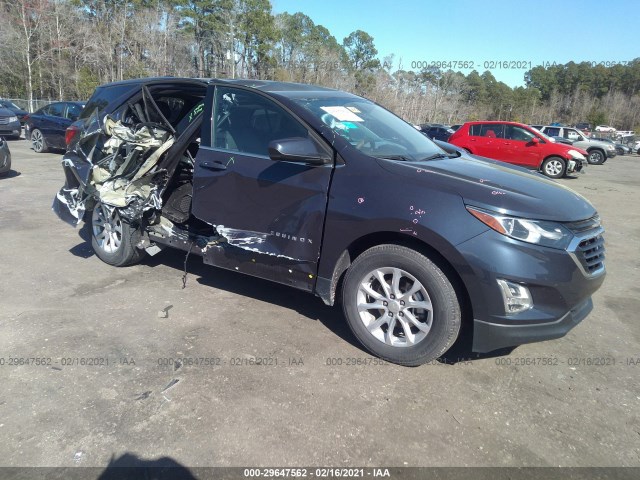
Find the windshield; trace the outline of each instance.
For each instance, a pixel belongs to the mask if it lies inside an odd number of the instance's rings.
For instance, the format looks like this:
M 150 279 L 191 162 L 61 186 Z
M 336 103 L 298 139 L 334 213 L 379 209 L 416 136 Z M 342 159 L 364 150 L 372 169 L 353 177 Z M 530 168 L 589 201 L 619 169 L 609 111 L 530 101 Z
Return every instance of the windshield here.
M 326 97 L 321 98 L 307 97 L 292 98 L 292 100 L 304 107 L 330 127 L 333 131 L 345 139 L 355 148 L 365 154 L 380 158 L 385 158 L 401 160 L 423 160 L 439 155 L 447 155 L 444 151 L 411 125 L 405 122 L 387 110 L 365 99 L 344 96 Z
M 3 100 L 4 101 L 0 101 L 0 107 L 8 108 L 11 109 L 20 110 L 22 109 L 12 102 L 11 101 Z
M 535 132 L 535 133 L 541 137 L 546 141 L 548 141 L 552 143 L 556 143 L 556 140 L 553 138 L 547 135 L 538 129 L 534 127 L 530 126 L 529 128 Z

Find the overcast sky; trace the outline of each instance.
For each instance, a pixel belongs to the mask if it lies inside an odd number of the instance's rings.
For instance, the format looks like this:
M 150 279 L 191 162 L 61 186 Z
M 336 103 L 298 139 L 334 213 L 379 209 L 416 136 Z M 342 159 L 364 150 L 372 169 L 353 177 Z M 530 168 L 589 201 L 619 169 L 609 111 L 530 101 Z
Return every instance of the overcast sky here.
M 302 11 L 315 22 L 328 28 L 340 43 L 351 32 L 360 29 L 372 35 L 381 60 L 389 54 L 395 54 L 393 70 L 397 69 L 400 58 L 405 71 L 420 65 L 416 62 L 460 61 L 473 62 L 474 68 L 480 72 L 490 70 L 497 79 L 513 86 L 524 85 L 524 74 L 529 68 L 545 63 L 566 63 L 570 61 L 611 62 L 630 61 L 640 56 L 640 3 L 636 0 L 521 1 L 515 0 L 458 0 L 452 1 L 430 0 L 272 0 L 274 13 Z M 501 62 L 512 68 L 504 68 L 489 63 Z M 461 69 L 467 75 L 472 69 Z

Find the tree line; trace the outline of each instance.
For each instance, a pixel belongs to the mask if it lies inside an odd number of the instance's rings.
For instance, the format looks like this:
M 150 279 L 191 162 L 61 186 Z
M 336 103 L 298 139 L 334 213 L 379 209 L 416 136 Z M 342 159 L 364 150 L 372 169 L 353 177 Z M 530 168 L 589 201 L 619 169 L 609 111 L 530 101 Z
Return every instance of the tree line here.
M 512 88 L 496 79 L 490 71 L 465 73 L 429 67 L 416 71 L 405 68 L 402 57 L 392 55 L 379 60 L 374 38 L 365 31 L 356 30 L 342 40 L 336 39 L 327 28 L 300 12 L 273 14 L 270 0 L 0 0 L 0 44 L 5 46 L 0 64 L 0 97 L 35 99 L 87 99 L 98 84 L 145 76 L 174 76 L 263 79 L 312 83 L 353 92 L 376 101 L 411 122 L 461 123 L 466 120 L 494 119 L 546 124 L 555 121 L 570 123 L 587 121 L 593 124 L 607 123 L 623 129 L 640 129 L 640 57 L 624 65 L 595 65 L 589 62 L 535 67 L 524 73 L 525 86 Z

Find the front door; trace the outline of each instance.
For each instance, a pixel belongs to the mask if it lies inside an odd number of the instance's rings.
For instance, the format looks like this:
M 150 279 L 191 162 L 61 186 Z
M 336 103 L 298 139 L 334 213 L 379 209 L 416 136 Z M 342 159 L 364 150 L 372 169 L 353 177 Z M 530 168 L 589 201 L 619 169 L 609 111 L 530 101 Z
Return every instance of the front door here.
M 524 128 L 514 125 L 507 124 L 505 127 L 504 136 L 501 147 L 501 159 L 513 164 L 528 168 L 539 168 L 542 160 L 544 150 L 542 146 L 544 140 L 538 137 L 532 132 Z M 534 137 L 538 139 L 538 143 L 533 142 Z
M 327 149 L 302 122 L 272 99 L 251 89 L 219 85 L 209 87 L 207 105 L 214 104 L 211 116 L 205 115 L 203 130 L 202 145 L 196 158 L 192 215 L 214 226 L 224 239 L 220 246 L 205 252 L 205 262 L 236 270 L 310 290 L 314 284 L 321 244 L 328 192 L 333 165 L 318 166 L 282 161 L 273 161 L 269 158 L 268 145 L 273 140 L 297 137 L 312 138 L 320 149 Z

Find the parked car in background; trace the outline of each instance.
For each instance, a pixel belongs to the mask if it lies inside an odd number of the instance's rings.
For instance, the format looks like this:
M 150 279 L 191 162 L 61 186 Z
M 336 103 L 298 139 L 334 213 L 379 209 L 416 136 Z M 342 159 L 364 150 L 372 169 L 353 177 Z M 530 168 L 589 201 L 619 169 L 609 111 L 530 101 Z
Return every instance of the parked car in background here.
M 50 149 L 66 149 L 65 134 L 66 130 L 74 121 L 78 120 L 80 114 L 84 107 L 85 102 L 55 102 L 41 108 L 32 114 L 28 115 L 25 124 L 25 138 L 31 141 L 32 149 L 38 153 L 46 152 Z
M 612 139 L 601 137 L 589 137 L 590 140 L 603 142 L 614 145 L 614 146 L 618 155 L 625 155 L 631 153 L 632 149 L 628 146 L 623 144 L 614 142 Z
M 430 138 L 440 140 L 446 142 L 451 135 L 455 132 L 451 127 L 444 125 L 432 125 L 430 126 L 421 126 L 420 132 L 421 131 Z
M 591 124 L 585 122 L 581 122 L 576 124 L 575 127 L 576 128 L 584 132 L 587 132 L 591 131 Z
M 19 121 L 20 121 L 21 125 L 24 125 L 25 119 L 29 112 L 21 108 L 11 101 L 7 100 L 0 99 L 0 108 L 5 108 L 12 111 L 17 116 Z
M 551 178 L 560 178 L 569 173 L 581 171 L 586 161 L 587 152 L 579 148 L 563 144 L 557 143 L 539 131 L 526 125 L 514 122 L 489 121 L 483 122 L 466 122 L 449 138 L 449 142 L 465 149 L 472 154 L 494 159 L 540 171 Z
M 21 125 L 16 114 L 12 111 L 8 109 L 4 108 L 0 108 L 0 136 L 4 136 L 10 138 L 20 138 L 21 132 Z
M 592 295 L 602 284 L 606 272 L 603 232 L 596 209 L 582 196 L 541 176 L 501 162 L 477 160 L 453 147 L 444 150 L 399 117 L 365 98 L 318 86 L 254 80 L 205 80 L 164 78 L 121 82 L 100 88 L 94 95 L 114 102 L 94 102 L 82 131 L 62 160 L 66 182 L 54 199 L 54 212 L 72 224 L 87 220 L 93 249 L 102 261 L 118 267 L 132 264 L 169 246 L 202 256 L 204 263 L 284 284 L 318 296 L 330 306 L 339 298 L 348 325 L 362 345 L 376 356 L 404 365 L 418 365 L 442 356 L 458 338 L 463 323 L 473 329 L 473 350 L 484 352 L 508 346 L 561 337 L 588 315 L 593 308 Z
M 8 144 L 4 138 L 0 136 L 0 175 L 5 174 L 10 171 L 11 167 L 11 155 Z
M 597 127 L 596 125 L 595 131 L 604 132 L 616 132 L 616 129 L 613 127 L 605 125 L 598 125 Z
M 586 136 L 578 129 L 570 127 L 547 126 L 543 126 L 539 130 L 548 136 L 553 137 L 561 137 L 572 141 L 574 147 L 578 147 L 588 152 L 588 163 L 596 165 L 603 164 L 607 159 L 615 157 L 617 154 L 615 147 L 611 144 L 592 139 Z
M 456 130 L 460 128 L 461 124 L 455 124 L 450 127 L 455 133 Z

